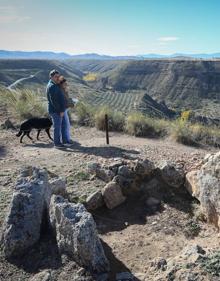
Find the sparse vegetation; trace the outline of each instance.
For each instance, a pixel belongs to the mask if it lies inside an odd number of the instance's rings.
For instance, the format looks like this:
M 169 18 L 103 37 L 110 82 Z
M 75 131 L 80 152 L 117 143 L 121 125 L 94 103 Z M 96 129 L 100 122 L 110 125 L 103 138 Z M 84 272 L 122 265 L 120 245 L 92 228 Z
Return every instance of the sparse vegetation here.
M 92 107 L 85 103 L 80 102 L 76 107 L 76 113 L 78 118 L 78 122 L 80 125 L 89 126 L 93 126 L 94 124 L 94 109 Z
M 191 111 L 189 110 L 187 111 L 183 111 L 181 114 L 181 120 L 182 122 L 186 122 L 189 121 L 190 115 L 191 115 Z
M 97 77 L 97 74 L 95 73 L 90 73 L 86 74 L 83 78 L 84 81 L 88 82 L 92 82 L 96 81 Z
M 75 111 L 80 125 L 93 126 L 100 130 L 105 130 L 105 114 L 108 114 L 109 122 L 109 130 L 112 131 L 124 132 L 130 135 L 141 137 L 162 137 L 171 135 L 174 140 L 180 143 L 193 146 L 208 145 L 216 147 L 220 147 L 220 129 L 216 126 L 209 127 L 201 124 L 193 124 L 189 122 L 190 111 L 186 111 L 182 113 L 180 118 L 174 121 L 149 117 L 139 112 L 133 112 L 127 115 L 121 111 L 115 111 L 111 109 L 112 108 L 107 106 L 95 107 L 83 102 L 76 105 Z M 47 114 L 46 103 L 41 95 L 29 90 L 24 90 L 10 91 L 6 89 L 0 89 L 0 100 L 2 104 L 5 104 L 14 115 L 21 120 L 32 117 L 39 116 L 43 116 Z
M 151 126 L 147 123 L 144 115 L 140 113 L 134 113 L 130 115 L 129 115 L 126 121 L 126 125 L 125 129 L 128 134 L 136 136 L 149 136 L 151 133 L 152 135 L 153 127 Z
M 83 171 L 78 171 L 76 174 L 75 172 L 74 179 L 78 181 L 82 181 L 89 180 L 90 176 L 90 174 Z
M 100 107 L 96 112 L 94 117 L 95 123 L 96 128 L 100 130 L 105 130 L 105 117 L 106 113 L 108 115 L 109 125 L 109 130 L 114 131 L 123 131 L 125 119 L 125 116 L 120 112 L 116 112 L 107 107 Z
M 46 107 L 46 102 L 43 102 L 43 100 L 41 96 L 37 95 L 33 91 L 27 90 L 10 91 L 5 89 L 1 89 L 0 92 L 0 98 L 1 102 L 7 106 L 13 113 L 16 116 L 21 120 L 28 118 L 42 116 L 46 115 L 47 112 Z
M 178 121 L 174 122 L 172 127 L 171 134 L 174 139 L 178 142 L 187 145 L 197 146 L 201 144 L 208 145 L 216 147 L 220 147 L 220 130 L 217 126 L 215 127 L 210 127 L 198 124 L 192 124 L 188 122 L 183 122 L 180 120 L 176 120 Z
M 167 133 L 167 125 L 166 121 L 160 120 L 155 119 L 144 116 L 142 113 L 134 112 L 134 113 L 129 114 L 126 120 L 125 131 L 126 132 L 131 135 L 138 136 L 152 137 L 156 137 L 164 135 Z
M 196 237 L 200 233 L 201 229 L 201 228 L 198 222 L 192 219 L 188 221 L 185 226 L 184 231 L 183 231 L 186 237 L 190 239 L 192 239 Z
M 157 101 L 165 101 L 169 108 L 173 107 L 179 112 L 184 108 L 188 111 L 189 109 L 202 117 L 219 118 L 219 91 L 218 93 L 219 82 L 217 78 L 212 81 L 210 78 L 202 82 L 200 73 L 209 75 L 211 67 L 213 77 L 218 77 L 219 70 L 215 62 L 208 64 L 196 61 L 190 62 L 186 61 L 181 63 L 174 61 L 165 62 L 163 61 L 114 61 L 102 60 L 98 61 L 88 60 L 71 60 L 60 62 L 53 60 L 33 59 L 23 60 L 21 59 L 0 60 L 0 67 L 1 85 L 8 86 L 17 80 L 31 75 L 35 75 L 34 79 L 26 80 L 18 84 L 18 87 L 23 88 L 27 87 L 35 90 L 39 87 L 43 92 L 48 79 L 48 74 L 51 69 L 58 69 L 68 80 L 71 94 L 82 93 L 84 100 L 95 106 L 102 106 L 107 105 L 112 108 L 125 112 L 136 110 L 140 110 L 145 114 L 150 114 L 158 118 L 169 117 L 169 112 L 164 105 Z M 171 73 L 175 73 L 176 79 L 170 81 L 169 76 L 165 79 L 157 73 L 163 73 L 164 64 L 168 64 L 171 68 Z M 190 78 L 186 73 L 195 67 L 196 70 Z M 196 95 L 202 90 L 203 95 Z M 88 80 L 92 84 L 86 83 Z M 94 84 L 94 88 L 90 85 Z M 197 85 L 201 84 L 201 88 Z
M 220 276 L 220 251 L 218 251 L 218 252 L 210 254 L 209 256 L 202 259 L 201 264 L 204 270 L 215 276 Z

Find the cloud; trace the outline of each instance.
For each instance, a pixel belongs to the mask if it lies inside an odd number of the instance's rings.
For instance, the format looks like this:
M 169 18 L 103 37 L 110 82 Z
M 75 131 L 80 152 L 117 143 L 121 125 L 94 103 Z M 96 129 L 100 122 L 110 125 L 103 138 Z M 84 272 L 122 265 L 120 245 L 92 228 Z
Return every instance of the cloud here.
M 0 6 L 0 11 L 9 11 L 14 10 L 14 7 L 12 6 Z
M 27 16 L 8 15 L 5 16 L 1 15 L 0 18 L 0 23 L 4 24 L 13 23 L 21 23 L 29 20 L 31 18 Z
M 176 41 L 180 39 L 181 38 L 173 36 L 169 36 L 167 37 L 159 37 L 157 40 L 161 42 L 169 42 Z
M 8 5 L 9 6 L 0 6 L 0 24 L 20 23 L 24 22 L 30 19 L 30 17 L 28 16 L 23 15 L 19 15 L 19 12 L 17 7 Z M 19 8 L 20 10 L 20 7 Z

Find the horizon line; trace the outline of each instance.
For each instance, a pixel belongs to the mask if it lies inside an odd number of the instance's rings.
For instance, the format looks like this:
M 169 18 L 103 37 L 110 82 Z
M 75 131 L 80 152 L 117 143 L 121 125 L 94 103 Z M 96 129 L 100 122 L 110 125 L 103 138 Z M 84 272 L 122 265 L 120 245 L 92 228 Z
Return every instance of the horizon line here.
M 90 52 L 76 53 L 71 53 L 63 51 L 44 50 L 14 50 L 0 49 L 0 51 L 13 52 L 25 52 L 29 53 L 40 52 L 49 52 L 57 54 L 64 54 L 72 56 L 89 55 L 107 56 L 116 57 L 123 57 L 121 56 L 128 57 L 126 56 L 135 57 L 140 57 L 148 55 L 157 55 L 164 56 L 183 55 L 209 55 L 220 54 L 220 51 L 213 52 L 209 53 L 203 52 L 194 53 L 184 52 L 179 52 L 163 54 L 154 52 L 138 54 L 119 54 L 115 55 L 111 54 Z

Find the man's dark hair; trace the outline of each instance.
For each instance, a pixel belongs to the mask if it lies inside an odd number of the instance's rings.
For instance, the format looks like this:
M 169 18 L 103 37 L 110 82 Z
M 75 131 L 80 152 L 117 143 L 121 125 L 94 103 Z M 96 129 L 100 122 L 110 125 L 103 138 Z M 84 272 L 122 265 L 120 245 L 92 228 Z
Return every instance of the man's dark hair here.
M 55 70 L 51 70 L 49 74 L 49 76 L 50 78 L 57 74 L 59 74 L 59 72 L 58 71 L 54 69 Z

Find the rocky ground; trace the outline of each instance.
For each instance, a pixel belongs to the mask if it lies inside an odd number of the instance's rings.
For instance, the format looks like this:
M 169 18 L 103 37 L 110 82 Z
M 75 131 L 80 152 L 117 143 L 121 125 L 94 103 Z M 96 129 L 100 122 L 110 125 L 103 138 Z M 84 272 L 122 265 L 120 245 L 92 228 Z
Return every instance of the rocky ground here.
M 210 274 L 196 266 L 194 277 L 181 277 L 181 272 L 177 277 L 171 272 L 169 277 L 158 265 L 157 260 L 163 260 L 175 259 L 187 245 L 199 244 L 206 252 L 210 249 L 218 251 L 219 245 L 219 235 L 215 229 L 198 218 L 198 202 L 192 200 L 190 196 L 181 196 L 177 194 L 170 195 L 158 210 L 151 212 L 146 208 L 145 199 L 137 195 L 128 199 L 125 203 L 112 210 L 104 207 L 93 212 L 93 216 L 97 224 L 98 231 L 111 266 L 110 280 L 116 280 L 116 274 L 123 272 L 131 272 L 139 280 L 220 280 L 220 278 Z M 51 177 L 55 174 L 67 178 L 67 188 L 70 200 L 74 202 L 83 202 L 88 195 L 105 186 L 105 182 L 89 174 L 86 169 L 88 162 L 97 162 L 107 165 L 120 159 L 128 162 L 133 160 L 146 158 L 156 163 L 163 159 L 174 161 L 184 167 L 185 171 L 190 171 L 200 166 L 202 160 L 207 153 L 216 151 L 212 148 L 193 148 L 178 144 L 169 139 L 160 140 L 137 138 L 116 133 L 110 133 L 110 146 L 105 145 L 105 134 L 93 128 L 78 127 L 73 130 L 73 138 L 76 142 L 72 147 L 64 150 L 55 150 L 42 131 L 41 141 L 33 142 L 24 138 L 24 144 L 20 144 L 14 130 L 0 130 L 0 156 L 1 160 L 0 183 L 0 225 L 3 221 L 12 195 L 12 188 L 16 182 L 16 178 L 21 168 L 28 165 L 44 167 L 48 170 Z M 0 280 L 28 280 L 43 269 L 43 276 L 36 280 L 91 280 L 74 262 L 59 258 L 55 244 L 51 237 L 45 236 L 37 246 L 21 260 L 10 263 L 1 258 L 0 262 Z M 117 280 L 131 280 L 127 277 L 118 275 Z

